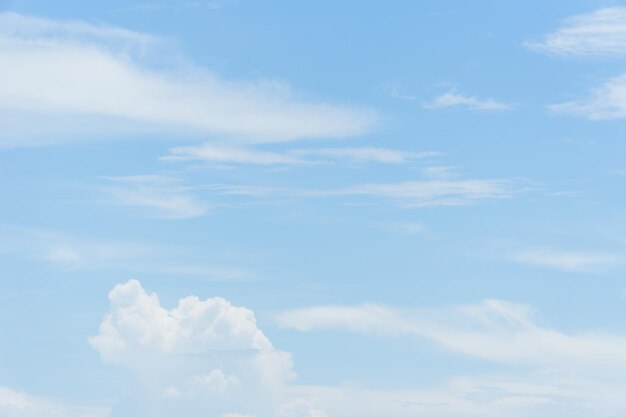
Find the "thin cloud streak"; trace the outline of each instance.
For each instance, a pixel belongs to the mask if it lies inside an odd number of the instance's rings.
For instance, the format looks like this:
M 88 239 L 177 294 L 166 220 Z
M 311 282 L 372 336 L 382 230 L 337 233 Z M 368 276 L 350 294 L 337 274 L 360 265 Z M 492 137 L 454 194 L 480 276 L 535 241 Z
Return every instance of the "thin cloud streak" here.
M 436 110 L 434 109 L 456 108 L 477 111 L 497 111 L 510 110 L 513 106 L 510 104 L 500 102 L 493 99 L 481 99 L 471 96 L 466 96 L 455 91 L 455 90 L 451 90 L 441 95 L 436 97 L 431 101 L 423 105 L 423 108 Z
M 159 158 L 165 161 L 199 161 L 216 164 L 242 164 L 265 165 L 309 165 L 326 163 L 343 162 L 349 164 L 375 163 L 396 164 L 402 164 L 439 155 L 437 152 L 414 152 L 375 147 L 329 148 L 320 148 L 292 149 L 282 152 L 260 150 L 248 147 L 238 147 L 206 143 L 198 146 L 173 147 L 169 151 L 169 155 Z
M 522 190 L 511 180 L 428 180 L 424 181 L 411 181 L 395 183 L 379 183 L 365 184 L 339 189 L 296 189 L 275 187 L 217 184 L 200 187 L 222 195 L 261 197 L 329 198 L 346 197 L 365 197 L 391 201 L 397 206 L 405 208 L 416 208 L 438 206 L 460 206 L 471 205 L 483 200 L 511 198 Z

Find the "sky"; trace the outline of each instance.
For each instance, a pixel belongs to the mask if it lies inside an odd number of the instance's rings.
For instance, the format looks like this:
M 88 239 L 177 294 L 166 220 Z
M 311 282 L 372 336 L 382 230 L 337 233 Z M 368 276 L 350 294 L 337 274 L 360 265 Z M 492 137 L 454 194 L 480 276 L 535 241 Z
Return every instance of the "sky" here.
M 73 0 L 0 0 L 0 417 L 612 417 L 626 414 L 626 363 L 626 216 L 623 190 L 626 185 L 626 2 L 605 0 L 538 1 L 454 0 L 423 1 L 127 0 L 88 2 Z

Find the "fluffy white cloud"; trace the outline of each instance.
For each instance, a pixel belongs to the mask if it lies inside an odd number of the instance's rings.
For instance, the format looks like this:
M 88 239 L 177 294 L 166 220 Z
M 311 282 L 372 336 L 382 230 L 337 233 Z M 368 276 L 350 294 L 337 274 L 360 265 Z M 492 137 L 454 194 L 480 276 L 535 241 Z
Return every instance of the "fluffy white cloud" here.
M 273 351 L 273 347 L 261 330 L 257 328 L 254 314 L 246 308 L 232 306 L 229 302 L 221 298 L 213 298 L 202 301 L 193 296 L 182 299 L 176 308 L 168 310 L 161 306 L 158 297 L 154 294 L 147 294 L 138 281 L 132 280 L 127 283 L 118 285 L 110 292 L 111 311 L 100 326 L 100 334 L 91 339 L 92 346 L 99 351 L 105 361 L 132 367 L 146 355 L 159 354 L 188 355 L 197 355 L 223 351 L 250 351 L 254 352 Z
M 485 111 L 497 111 L 508 110 L 512 108 L 511 104 L 504 103 L 491 99 L 481 99 L 471 96 L 466 96 L 453 90 L 448 91 L 448 92 L 436 97 L 430 102 L 423 105 L 424 108 L 430 109 L 459 108 L 468 110 Z
M 254 314 L 246 308 L 234 306 L 222 298 L 199 299 L 193 296 L 181 299 L 176 307 L 169 310 L 161 306 L 156 294 L 147 294 L 138 281 L 132 280 L 114 288 L 109 295 L 111 309 L 100 326 L 99 334 L 90 339 L 90 343 L 100 354 L 104 361 L 131 369 L 141 383 L 142 391 L 138 398 L 139 410 L 121 405 L 114 409 L 114 416 L 146 415 L 171 416 L 183 414 L 190 417 L 237 412 L 270 416 L 283 401 L 283 387 L 293 376 L 290 354 L 275 349 L 269 340 L 257 326 Z
M 593 12 L 573 16 L 565 20 L 557 30 L 545 36 L 543 40 L 536 42 L 526 42 L 527 47 L 542 52 L 564 56 L 588 57 L 593 56 L 621 56 L 626 55 L 626 7 L 611 7 L 597 10 Z
M 185 134 L 213 134 L 226 135 L 247 141 L 280 141 L 312 137 L 339 137 L 357 135 L 369 130 L 376 116 L 371 112 L 353 108 L 298 100 L 285 85 L 274 82 L 259 82 L 251 83 L 226 81 L 205 70 L 182 63 L 170 70 L 157 69 L 150 61 L 164 61 L 156 52 L 163 46 L 157 38 L 123 29 L 80 22 L 39 19 L 11 13 L 0 13 L 0 122 L 3 126 L 0 145 L 13 146 L 62 140 L 72 133 L 110 136 L 115 130 L 150 132 L 176 131 Z

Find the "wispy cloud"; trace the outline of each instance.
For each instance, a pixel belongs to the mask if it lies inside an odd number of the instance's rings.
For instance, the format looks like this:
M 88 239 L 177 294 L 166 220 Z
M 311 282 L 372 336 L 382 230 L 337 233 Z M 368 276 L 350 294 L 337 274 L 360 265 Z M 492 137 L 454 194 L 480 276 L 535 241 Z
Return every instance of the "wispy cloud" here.
M 256 150 L 256 149 L 240 147 L 217 145 L 207 143 L 199 146 L 174 147 L 169 150 L 169 155 L 160 158 L 161 160 L 170 161 L 183 161 L 196 160 L 210 163 L 229 164 L 288 165 L 297 165 L 307 162 L 290 154 L 276 152 Z
M 517 191 L 512 182 L 508 180 L 430 180 L 426 181 L 413 181 L 397 183 L 377 184 L 365 184 L 334 192 L 329 194 L 344 195 L 359 195 L 389 199 L 404 207 L 451 206 L 466 205 L 474 203 L 480 200 L 509 198 L 513 196 Z
M 435 109 L 456 108 L 477 111 L 497 111 L 510 110 L 513 106 L 510 104 L 497 101 L 493 99 L 481 99 L 471 96 L 466 96 L 457 92 L 456 90 L 451 90 L 443 94 L 424 104 L 423 107 L 427 109 Z
M 168 219 L 183 219 L 204 216 L 208 211 L 210 207 L 196 195 L 191 187 L 181 185 L 179 179 L 173 177 L 160 175 L 146 175 L 144 176 L 108 177 L 104 179 L 112 184 L 101 188 L 107 197 L 106 203 L 124 207 L 137 208 L 149 216 Z
M 363 147 L 355 148 L 332 148 L 310 149 L 303 149 L 293 150 L 292 153 L 296 155 L 318 157 L 333 160 L 341 160 L 354 163 L 367 163 L 365 162 L 396 164 L 400 164 L 431 157 L 439 155 L 439 153 L 433 151 L 417 152 L 397 150 L 377 147 Z
M 621 56 L 626 55 L 626 7 L 611 7 L 597 10 L 593 12 L 573 16 L 565 20 L 559 28 L 546 36 L 541 41 L 527 42 L 526 47 L 541 52 L 563 56 L 585 57 L 600 56 Z
M 535 266 L 574 272 L 590 272 L 599 271 L 620 264 L 620 258 L 616 255 L 604 253 L 560 251 L 548 250 L 531 250 L 517 253 L 512 258 L 517 262 Z
M 620 372 L 626 369 L 626 335 L 593 333 L 568 334 L 539 324 L 532 309 L 526 305 L 497 300 L 487 300 L 479 304 L 458 306 L 450 308 L 417 311 L 392 309 L 374 304 L 351 306 L 323 306 L 292 310 L 277 315 L 277 323 L 283 327 L 304 331 L 331 329 L 341 329 L 354 332 L 376 335 L 415 336 L 432 340 L 446 349 L 490 361 L 512 365 L 524 365 L 536 367 L 548 366 L 563 370 L 587 370 L 591 367 L 599 372 Z M 622 358 L 617 363 L 615 358 Z
M 390 201 L 399 207 L 408 208 L 415 208 L 439 206 L 461 206 L 474 204 L 482 200 L 511 198 L 521 190 L 512 180 L 428 180 L 426 181 L 411 181 L 395 183 L 375 183 L 358 185 L 341 189 L 298 189 L 290 188 L 230 185 L 225 184 L 205 186 L 204 188 L 216 194 L 236 196 L 246 196 L 266 198 L 276 197 L 317 198 L 355 197 L 364 197 Z
M 556 414 L 582 416 L 589 415 L 600 409 L 618 415 L 625 410 L 621 392 L 624 388 L 622 375 L 626 370 L 626 335 L 618 332 L 582 332 L 568 333 L 545 325 L 531 306 L 498 300 L 487 300 L 478 304 L 426 309 L 396 309 L 374 304 L 365 304 L 353 306 L 320 306 L 286 311 L 275 316 L 280 327 L 306 332 L 336 329 L 379 337 L 411 337 L 428 340 L 449 351 L 495 363 L 508 368 L 508 374 L 486 376 L 454 377 L 441 386 L 428 390 L 405 390 L 401 392 L 390 392 L 371 390 L 364 392 L 350 391 L 351 401 L 358 403 L 357 398 L 368 398 L 368 409 L 374 404 L 392 415 L 406 416 L 415 415 L 423 416 L 436 415 L 444 417 L 489 415 L 496 416 L 512 415 L 516 416 Z M 320 390 L 320 397 L 324 399 L 330 411 L 334 410 L 333 396 Z M 333 393 L 336 397 L 347 393 L 336 388 Z M 352 408 L 352 415 L 363 415 Z M 404 407 L 396 408 L 398 400 Z
M 550 110 L 556 113 L 569 114 L 586 118 L 593 120 L 617 119 L 626 117 L 626 73 L 608 81 L 599 87 L 593 90 L 589 96 L 585 98 L 549 106 Z
M 375 112 L 351 107 L 304 101 L 297 98 L 284 83 L 269 81 L 244 82 L 224 80 L 204 69 L 187 64 L 166 65 L 169 57 L 159 54 L 161 44 L 156 37 L 110 26 L 94 25 L 83 22 L 39 19 L 11 13 L 0 13 L 0 106 L 4 109 L 0 121 L 7 123 L 0 136 L 0 145 L 17 146 L 27 143 L 47 143 L 64 139 L 71 133 L 89 133 L 93 136 L 118 130 L 160 133 L 174 130 L 182 135 L 213 134 L 225 135 L 249 142 L 274 142 L 313 137 L 318 138 L 353 136 L 369 131 L 376 119 Z M 26 118 L 30 123 L 10 122 Z M 151 66 L 149 62 L 159 62 L 159 66 Z
M 293 149 L 281 152 L 261 150 L 253 148 L 229 146 L 206 143 L 198 146 L 174 147 L 169 150 L 169 154 L 159 159 L 167 161 L 181 161 L 194 160 L 217 164 L 245 164 L 268 165 L 306 165 L 335 162 L 352 164 L 371 163 L 401 164 L 439 155 L 437 152 L 414 152 L 375 147 L 343 148 L 321 148 Z

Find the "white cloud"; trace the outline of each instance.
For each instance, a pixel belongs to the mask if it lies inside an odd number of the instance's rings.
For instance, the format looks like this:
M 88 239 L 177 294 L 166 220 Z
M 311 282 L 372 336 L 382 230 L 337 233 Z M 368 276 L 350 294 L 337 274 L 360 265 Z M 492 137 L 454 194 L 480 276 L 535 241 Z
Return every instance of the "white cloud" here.
M 626 368 L 626 336 L 597 332 L 568 334 L 541 325 L 528 306 L 493 300 L 479 304 L 427 310 L 397 310 L 375 305 L 320 307 L 290 311 L 278 315 L 281 325 L 302 330 L 334 328 L 384 336 L 418 336 L 434 341 L 448 350 L 500 363 L 511 368 L 509 374 L 456 376 L 422 389 L 372 389 L 353 384 L 338 386 L 305 386 L 287 382 L 292 371 L 289 356 L 276 350 L 257 326 L 252 312 L 219 298 L 212 298 L 202 301 L 193 296 L 182 299 L 172 310 L 163 308 L 155 294 L 147 294 L 136 280 L 114 287 L 110 294 L 111 310 L 102 323 L 99 335 L 90 340 L 105 360 L 134 369 L 142 386 L 141 394 L 148 408 L 130 411 L 115 408 L 111 417 L 168 417 L 176 415 L 238 417 L 380 417 L 525 417 L 529 415 L 551 415 L 581 417 L 592 415 L 619 416 L 626 412 L 623 374 Z
M 546 369 L 577 372 L 587 375 L 618 375 L 626 370 L 626 335 L 595 332 L 568 334 L 540 325 L 528 306 L 496 300 L 488 300 L 480 304 L 461 306 L 446 310 L 401 311 L 370 304 L 355 306 L 325 306 L 294 310 L 279 314 L 276 319 L 281 326 L 302 331 L 309 331 L 317 329 L 343 329 L 359 333 L 383 335 L 408 335 L 429 339 L 449 350 L 495 362 L 515 366 L 528 366 L 537 370 Z
M 21 15 L 16 13 L 4 12 L 0 14 L 0 38 L 5 47 L 20 41 L 24 42 L 45 43 L 46 39 L 50 43 L 60 39 L 70 40 L 77 38 L 88 40 L 97 40 L 110 42 L 117 42 L 122 45 L 147 46 L 158 41 L 154 36 L 104 24 L 95 25 L 75 20 L 60 21 Z
M 108 417 L 110 411 L 106 408 L 88 407 L 62 404 L 48 399 L 35 396 L 19 391 L 4 387 L 0 387 L 0 415 L 3 417 L 39 417 L 43 416 L 50 417 Z
M 620 259 L 614 255 L 603 253 L 577 252 L 572 252 L 548 250 L 531 250 L 521 252 L 514 255 L 513 259 L 518 262 L 536 266 L 575 272 L 592 272 L 597 271 L 620 264 Z
M 257 82 L 251 83 L 226 81 L 203 69 L 184 64 L 166 71 L 162 62 L 158 69 L 148 64 L 150 60 L 162 61 L 169 58 L 158 55 L 160 44 L 158 38 L 122 29 L 79 22 L 40 19 L 3 12 L 0 17 L 0 118 L 5 128 L 0 136 L 0 145 L 11 146 L 58 141 L 72 134 L 108 135 L 117 130 L 159 133 L 175 131 L 179 134 L 212 134 L 227 135 L 243 141 L 281 141 L 313 137 L 318 138 L 353 136 L 369 131 L 376 117 L 372 112 L 349 107 L 303 101 L 295 97 L 286 86 L 276 82 Z
M 412 181 L 399 183 L 377 184 L 365 184 L 330 193 L 336 195 L 359 195 L 390 199 L 402 206 L 410 208 L 434 206 L 455 206 L 472 204 L 480 200 L 510 198 L 515 192 L 511 182 L 506 180 L 430 180 L 428 181 Z
M 100 354 L 104 361 L 128 368 L 134 371 L 142 385 L 142 395 L 148 395 L 140 404 L 148 404 L 156 416 L 186 415 L 192 417 L 236 412 L 266 415 L 281 404 L 284 384 L 293 377 L 291 358 L 289 354 L 276 349 L 257 325 L 254 313 L 246 308 L 234 306 L 226 300 L 218 297 L 201 300 L 194 296 L 181 299 L 176 307 L 169 309 L 162 307 L 156 295 L 146 293 L 138 281 L 132 280 L 124 284 L 117 285 L 109 294 L 111 309 L 99 327 L 99 334 L 90 339 L 90 343 Z M 131 411 L 115 410 L 118 415 L 126 416 Z
M 297 149 L 292 151 L 293 154 L 300 156 L 308 156 L 319 157 L 325 159 L 334 159 L 348 161 L 346 162 L 361 163 L 372 162 L 377 163 L 400 164 L 431 157 L 439 155 L 439 153 L 431 151 L 419 152 L 404 151 L 377 147 L 362 147 L 358 148 L 355 147 L 351 148 L 332 148 L 310 149 Z
M 226 299 L 214 298 L 203 301 L 193 296 L 181 299 L 177 307 L 169 311 L 162 307 L 156 295 L 146 293 L 138 281 L 132 280 L 124 284 L 117 285 L 109 294 L 112 309 L 101 325 L 99 335 L 91 339 L 92 346 L 99 351 L 105 361 L 124 365 L 132 368 L 140 363 L 144 354 L 150 353 L 179 355 L 192 354 L 198 355 L 216 351 L 273 351 L 273 347 L 265 335 L 257 328 L 254 314 L 248 309 L 232 306 Z
M 424 104 L 423 107 L 429 109 L 459 108 L 468 110 L 483 111 L 497 111 L 508 110 L 512 108 L 511 104 L 504 103 L 491 99 L 480 99 L 475 97 L 462 95 L 454 90 L 451 90 L 441 95 L 436 97 L 430 102 Z
M 371 162 L 378 163 L 401 164 L 438 155 L 436 152 L 413 152 L 374 147 L 344 148 L 294 149 L 283 152 L 266 151 L 249 148 L 219 145 L 206 143 L 198 146 L 175 147 L 169 150 L 169 155 L 160 159 L 168 161 L 178 161 L 195 160 L 212 163 L 223 164 L 291 165 L 317 164 L 338 161 L 344 161 L 348 163 L 366 163 Z
M 550 111 L 557 113 L 569 114 L 595 120 L 618 119 L 626 117 L 626 73 L 608 81 L 591 92 L 588 97 L 581 99 L 553 105 L 549 106 Z
M 573 16 L 565 20 L 557 30 L 545 36 L 543 40 L 536 42 L 527 42 L 525 46 L 537 51 L 563 56 L 589 57 L 594 56 L 621 56 L 626 55 L 626 7 L 611 7 L 597 10 L 593 12 Z
M 288 197 L 309 198 L 358 197 L 358 196 L 388 200 L 404 208 L 414 208 L 438 206 L 462 206 L 474 204 L 481 200 L 510 198 L 516 193 L 520 191 L 511 180 L 429 180 L 425 181 L 411 181 L 396 183 L 364 184 L 342 189 L 297 189 L 231 185 L 218 185 L 208 186 L 204 188 L 219 195 L 232 196 L 247 196 L 261 198 L 280 196 Z
M 102 187 L 102 191 L 107 197 L 106 203 L 124 207 L 128 207 L 141 209 L 142 213 L 159 218 L 172 219 L 184 219 L 202 216 L 208 212 L 209 206 L 200 200 L 191 187 L 180 185 L 178 179 L 169 176 L 157 175 L 137 175 L 139 176 L 106 177 L 113 185 Z
M 162 160 L 173 161 L 178 161 L 197 160 L 212 163 L 235 164 L 247 164 L 274 165 L 278 164 L 291 165 L 303 164 L 305 161 L 292 155 L 284 153 L 257 150 L 248 148 L 208 144 L 207 143 L 199 146 L 174 147 L 169 150 L 169 155 L 161 158 Z

